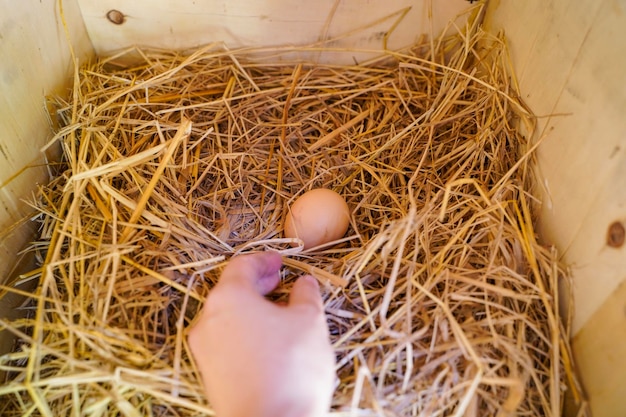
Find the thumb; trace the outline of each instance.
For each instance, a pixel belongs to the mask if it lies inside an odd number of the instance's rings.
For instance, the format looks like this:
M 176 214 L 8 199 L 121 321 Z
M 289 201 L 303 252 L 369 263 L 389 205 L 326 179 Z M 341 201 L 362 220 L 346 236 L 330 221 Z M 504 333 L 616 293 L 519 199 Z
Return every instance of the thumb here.
M 280 254 L 270 251 L 245 255 L 236 256 L 231 259 L 223 271 L 218 285 L 224 286 L 233 285 L 251 288 L 260 294 L 264 295 L 272 291 L 278 284 L 280 280 L 279 272 L 282 262 Z
M 318 312 L 323 312 L 323 304 L 319 289 L 319 285 L 316 279 L 308 274 L 299 278 L 294 284 L 289 297 L 289 306 L 302 305 L 312 307 Z

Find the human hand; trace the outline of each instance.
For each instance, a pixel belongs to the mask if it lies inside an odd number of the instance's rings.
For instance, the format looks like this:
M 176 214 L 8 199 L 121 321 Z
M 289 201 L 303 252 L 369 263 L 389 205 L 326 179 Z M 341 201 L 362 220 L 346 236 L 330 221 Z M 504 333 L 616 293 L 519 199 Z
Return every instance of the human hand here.
M 280 255 L 274 251 L 234 257 L 225 268 L 219 282 L 208 296 L 199 320 L 189 332 L 189 345 L 202 376 L 207 396 L 218 417 L 319 417 L 328 412 L 334 388 L 334 354 L 332 350 L 317 281 L 312 276 L 303 276 L 296 281 L 291 292 L 288 305 L 282 307 L 262 297 L 277 286 L 280 280 L 278 272 L 282 263 Z

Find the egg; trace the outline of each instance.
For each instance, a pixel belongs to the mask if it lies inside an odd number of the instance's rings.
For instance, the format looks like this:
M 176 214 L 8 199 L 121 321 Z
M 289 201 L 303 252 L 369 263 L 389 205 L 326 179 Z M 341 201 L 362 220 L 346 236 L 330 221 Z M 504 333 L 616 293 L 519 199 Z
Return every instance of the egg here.
M 287 212 L 284 228 L 284 236 L 288 238 L 300 238 L 304 243 L 304 250 L 314 247 L 337 240 L 344 236 L 349 226 L 350 220 L 350 209 L 342 196 L 332 190 L 321 188 L 308 191 L 295 200 Z

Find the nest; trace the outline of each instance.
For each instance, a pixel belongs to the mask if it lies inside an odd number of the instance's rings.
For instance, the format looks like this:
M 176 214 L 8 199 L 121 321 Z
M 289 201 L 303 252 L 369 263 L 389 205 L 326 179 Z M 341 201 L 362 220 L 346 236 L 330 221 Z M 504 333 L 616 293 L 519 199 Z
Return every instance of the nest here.
M 569 318 L 559 315 L 559 282 L 568 278 L 554 251 L 539 244 L 534 228 L 533 147 L 517 128 L 532 129 L 534 119 L 519 100 L 503 40 L 472 27 L 456 35 L 417 44 L 403 51 L 386 52 L 371 62 L 346 66 L 286 64 L 294 49 L 228 50 L 216 44 L 188 53 L 135 49 L 77 70 L 70 100 L 57 102 L 62 126 L 53 142 L 62 144 L 64 159 L 53 182 L 41 189 L 35 201 L 41 239 L 32 247 L 43 255 L 41 268 L 20 279 L 40 279 L 25 319 L 0 324 L 20 337 L 15 351 L 0 358 L 8 379 L 0 389 L 2 415 L 171 416 L 211 415 L 185 335 L 229 257 L 245 252 L 277 250 L 285 256 L 281 285 L 271 297 L 284 301 L 296 277 L 308 272 L 320 279 L 339 377 L 331 414 L 338 416 L 515 416 L 560 416 L 566 384 L 578 395 L 569 349 Z M 333 189 L 345 197 L 352 211 L 351 228 L 342 240 L 306 251 L 282 236 L 282 223 L 289 205 L 302 193 L 317 186 Z M 134 65 L 119 63 L 132 54 Z M 2 290 L 18 292 L 12 285 Z

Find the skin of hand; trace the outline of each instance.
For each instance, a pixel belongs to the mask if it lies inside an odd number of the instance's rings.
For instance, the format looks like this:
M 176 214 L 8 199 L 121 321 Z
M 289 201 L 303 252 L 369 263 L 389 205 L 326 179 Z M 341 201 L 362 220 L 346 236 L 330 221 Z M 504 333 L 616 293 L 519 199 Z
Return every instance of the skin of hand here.
M 292 288 L 287 305 L 279 305 L 266 299 L 264 295 L 272 291 L 279 283 L 279 270 L 282 263 L 281 256 L 273 251 L 233 257 L 223 271 L 220 280 L 208 295 L 199 319 L 189 332 L 188 339 L 190 348 L 201 375 L 208 399 L 218 417 L 322 417 L 328 412 L 333 394 L 335 377 L 335 358 L 330 342 L 326 319 L 317 281 L 311 276 L 300 277 Z

